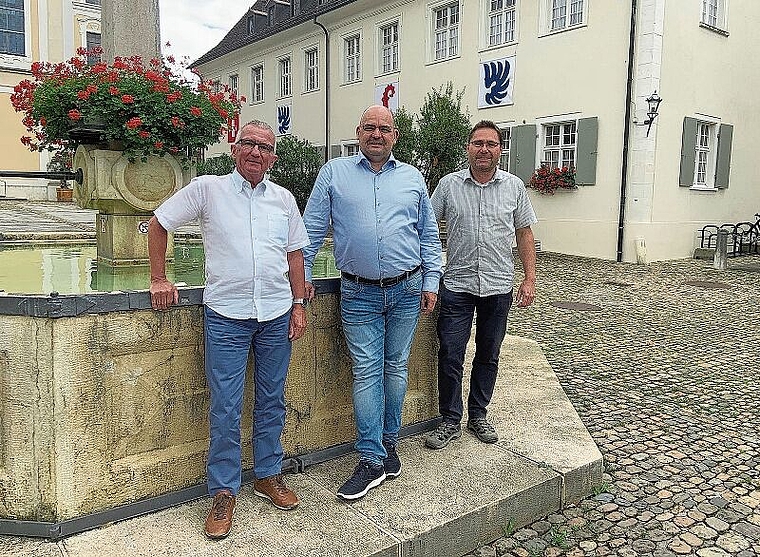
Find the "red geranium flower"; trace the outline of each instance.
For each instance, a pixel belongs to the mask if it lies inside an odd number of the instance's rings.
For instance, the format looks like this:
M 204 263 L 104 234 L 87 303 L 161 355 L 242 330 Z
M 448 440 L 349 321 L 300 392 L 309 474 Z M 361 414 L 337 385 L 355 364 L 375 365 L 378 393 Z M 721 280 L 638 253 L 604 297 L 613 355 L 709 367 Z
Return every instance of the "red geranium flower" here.
M 73 109 L 68 111 L 68 117 L 72 120 L 77 121 L 81 119 L 82 115 L 80 111 L 75 109 Z
M 126 127 L 130 129 L 134 129 L 142 125 L 142 120 L 138 117 L 133 117 L 126 122 Z
M 124 104 L 130 104 L 134 103 L 134 97 L 130 95 L 126 94 L 122 95 L 121 99 Z
M 148 131 L 144 130 L 140 130 L 138 133 L 139 136 L 144 139 L 150 137 L 150 133 Z
M 199 108 L 195 106 L 190 107 L 190 111 L 193 116 L 200 117 L 202 114 L 202 110 Z

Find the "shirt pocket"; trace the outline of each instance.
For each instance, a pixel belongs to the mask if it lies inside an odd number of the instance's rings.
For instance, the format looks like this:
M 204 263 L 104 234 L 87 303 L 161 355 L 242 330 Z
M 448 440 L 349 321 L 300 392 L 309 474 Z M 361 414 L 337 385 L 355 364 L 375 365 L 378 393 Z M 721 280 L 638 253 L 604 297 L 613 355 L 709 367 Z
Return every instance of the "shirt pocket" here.
M 287 216 L 280 214 L 270 214 L 268 217 L 268 237 L 274 244 L 280 247 L 286 247 L 288 242 L 289 224 Z

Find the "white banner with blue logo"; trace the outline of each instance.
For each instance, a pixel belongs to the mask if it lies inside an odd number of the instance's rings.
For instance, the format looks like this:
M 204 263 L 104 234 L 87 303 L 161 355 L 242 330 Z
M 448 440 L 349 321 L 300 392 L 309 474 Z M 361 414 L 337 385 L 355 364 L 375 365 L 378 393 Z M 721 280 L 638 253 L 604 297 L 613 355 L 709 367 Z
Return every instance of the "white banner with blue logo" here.
M 489 108 L 513 104 L 513 93 L 516 56 L 512 56 L 491 61 L 482 62 L 480 66 L 480 75 L 478 105 L 479 108 Z
M 292 134 L 292 103 L 276 105 L 276 122 L 277 122 L 275 130 L 278 135 L 287 135 Z

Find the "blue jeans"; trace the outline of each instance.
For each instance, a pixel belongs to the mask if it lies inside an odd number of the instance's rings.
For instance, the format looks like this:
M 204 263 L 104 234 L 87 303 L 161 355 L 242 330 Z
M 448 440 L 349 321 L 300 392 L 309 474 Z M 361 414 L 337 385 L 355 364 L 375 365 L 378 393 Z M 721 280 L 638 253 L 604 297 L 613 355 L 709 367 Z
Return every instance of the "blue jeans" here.
M 207 466 L 208 490 L 212 496 L 221 490 L 228 489 L 235 495 L 239 492 L 241 481 L 241 440 L 240 427 L 246 371 L 251 344 L 254 351 L 254 381 L 253 438 L 254 472 L 258 479 L 281 473 L 283 453 L 280 439 L 285 420 L 284 385 L 292 347 L 288 334 L 290 313 L 266 322 L 249 319 L 240 320 L 227 318 L 204 306 L 205 318 L 205 370 L 211 397 L 210 414 L 210 442 Z
M 475 344 L 476 348 L 472 368 L 468 401 L 468 415 L 469 419 L 486 417 L 486 409 L 492 397 L 496 381 L 500 349 L 506 333 L 508 313 L 512 302 L 512 293 L 481 297 L 466 293 L 447 290 L 441 281 L 439 293 L 440 307 L 438 322 L 438 335 L 440 343 L 438 359 L 439 410 L 446 421 L 460 423 L 463 414 L 462 387 L 464 358 L 472 327 L 473 317 L 477 311 Z
M 421 304 L 422 274 L 418 273 L 394 286 L 382 288 L 378 286 L 360 284 L 345 278 L 341 278 L 341 312 L 343 329 L 353 364 L 353 402 L 357 433 L 356 449 L 362 459 L 379 465 L 387 455 L 381 441 L 396 443 L 401 425 L 401 416 L 407 385 L 407 365 L 414 333 L 419 319 Z

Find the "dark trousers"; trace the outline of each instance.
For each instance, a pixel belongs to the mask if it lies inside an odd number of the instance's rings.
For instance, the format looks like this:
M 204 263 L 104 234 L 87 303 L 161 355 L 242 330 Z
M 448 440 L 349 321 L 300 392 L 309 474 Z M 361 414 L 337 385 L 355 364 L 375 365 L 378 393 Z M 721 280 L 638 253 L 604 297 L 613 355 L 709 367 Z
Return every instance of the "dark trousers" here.
M 473 361 L 468 402 L 468 418 L 485 418 L 487 406 L 491 400 L 497 376 L 500 348 L 506 333 L 508 313 L 512 302 L 512 293 L 482 297 L 467 293 L 450 291 L 441 283 L 439 294 L 441 304 L 438 322 L 438 337 L 440 341 L 438 366 L 439 410 L 445 420 L 457 423 L 461 421 L 463 413 L 462 388 L 464 358 L 471 331 L 474 315 L 477 314 L 475 339 L 476 349 Z

